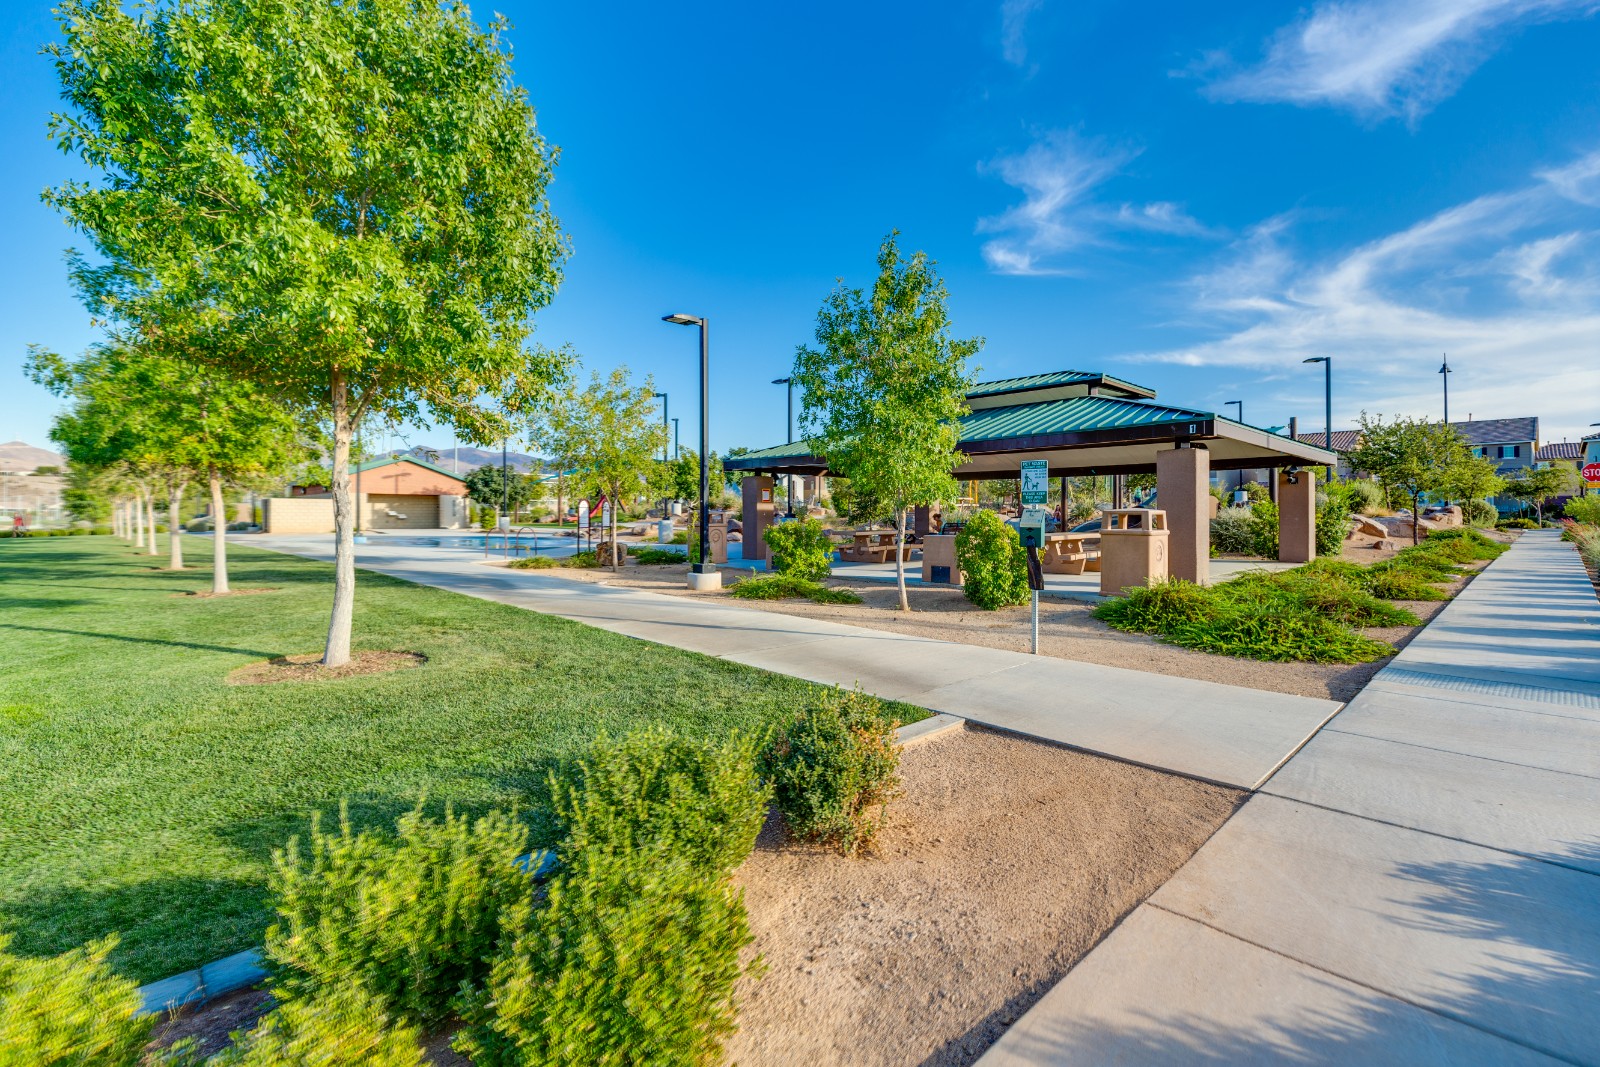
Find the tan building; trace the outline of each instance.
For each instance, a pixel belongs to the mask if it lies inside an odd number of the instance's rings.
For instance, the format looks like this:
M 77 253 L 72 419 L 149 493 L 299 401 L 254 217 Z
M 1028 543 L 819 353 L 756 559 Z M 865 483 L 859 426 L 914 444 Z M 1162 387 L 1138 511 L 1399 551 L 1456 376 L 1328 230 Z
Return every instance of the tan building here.
M 415 456 L 392 456 L 352 466 L 357 492 L 359 523 L 361 530 L 432 529 L 460 529 L 467 525 L 468 515 L 465 479 Z M 334 528 L 332 492 L 324 485 L 292 486 L 288 497 L 270 498 L 263 503 L 263 530 L 268 533 L 332 533 Z

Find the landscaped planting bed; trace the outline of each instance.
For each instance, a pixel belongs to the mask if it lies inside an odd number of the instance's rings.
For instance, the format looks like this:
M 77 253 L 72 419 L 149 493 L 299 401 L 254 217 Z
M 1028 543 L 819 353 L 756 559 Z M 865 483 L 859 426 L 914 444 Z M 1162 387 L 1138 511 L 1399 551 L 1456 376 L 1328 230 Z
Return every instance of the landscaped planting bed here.
M 448 802 L 469 815 L 497 806 L 523 811 L 536 843 L 555 832 L 545 812 L 545 777 L 604 730 L 617 735 L 654 723 L 700 738 L 765 728 L 814 688 L 792 679 L 513 608 L 364 572 L 357 587 L 356 650 L 412 652 L 427 658 L 421 667 L 357 677 L 264 685 L 229 685 L 237 668 L 322 647 L 331 595 L 332 566 L 233 544 L 229 555 L 237 585 L 277 591 L 235 599 L 173 596 L 209 586 L 209 540 L 193 537 L 184 546 L 196 570 L 173 573 L 149 569 L 148 559 L 111 538 L 9 540 L 0 546 L 0 797 L 0 929 L 16 934 L 10 950 L 24 956 L 52 955 L 113 932 L 122 937 L 110 960 L 119 973 L 144 983 L 262 943 L 271 851 L 305 828 L 312 811 L 334 826 L 342 799 L 356 827 L 389 826 L 423 796 L 434 815 Z M 926 713 L 899 707 L 903 720 Z

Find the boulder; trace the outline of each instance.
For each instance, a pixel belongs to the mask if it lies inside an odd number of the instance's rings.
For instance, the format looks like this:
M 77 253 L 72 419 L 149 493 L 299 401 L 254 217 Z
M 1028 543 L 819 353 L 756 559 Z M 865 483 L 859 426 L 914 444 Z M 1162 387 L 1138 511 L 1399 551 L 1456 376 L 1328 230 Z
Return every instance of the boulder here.
M 1357 531 L 1363 534 L 1380 538 L 1388 537 L 1389 533 L 1389 528 L 1373 518 L 1360 515 L 1357 519 Z
M 1374 550 L 1395 550 L 1397 547 L 1397 543 L 1394 539 L 1380 538 L 1373 543 L 1370 547 Z

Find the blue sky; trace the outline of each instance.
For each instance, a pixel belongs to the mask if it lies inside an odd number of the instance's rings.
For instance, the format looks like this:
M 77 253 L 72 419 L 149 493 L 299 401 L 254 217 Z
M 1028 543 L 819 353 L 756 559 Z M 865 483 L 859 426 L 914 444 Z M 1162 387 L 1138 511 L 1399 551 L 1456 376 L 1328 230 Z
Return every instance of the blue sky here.
M 940 262 L 958 331 L 988 339 L 979 361 L 985 379 L 1069 368 L 1098 369 L 1157 388 L 1163 399 L 1213 410 L 1242 399 L 1247 422 L 1321 427 L 1322 375 L 1304 356 L 1334 356 L 1336 426 L 1362 411 L 1439 415 L 1439 354 L 1450 353 L 1452 417 L 1540 416 L 1547 441 L 1581 436 L 1600 413 L 1600 2 L 1556 0 L 1347 0 L 1343 3 L 1198 5 L 1010 0 L 948 4 L 540 4 L 506 1 L 518 71 L 562 157 L 551 198 L 574 246 L 565 284 L 536 324 L 540 341 L 573 344 L 593 370 L 624 363 L 668 391 L 689 445 L 698 413 L 694 332 L 658 321 L 668 310 L 707 315 L 712 325 L 712 447 L 761 446 L 784 439 L 782 377 L 835 278 L 867 282 L 878 241 L 891 227 Z M 66 284 L 60 253 L 76 239 L 37 195 L 77 170 L 44 137 L 57 98 L 52 69 L 36 50 L 55 33 L 46 3 L 9 2 L 1 180 L 8 251 L 0 267 L 0 438 L 44 443 L 56 402 L 20 375 L 28 342 L 75 352 L 94 336 Z M 390 443 L 449 444 L 448 431 L 406 431 Z

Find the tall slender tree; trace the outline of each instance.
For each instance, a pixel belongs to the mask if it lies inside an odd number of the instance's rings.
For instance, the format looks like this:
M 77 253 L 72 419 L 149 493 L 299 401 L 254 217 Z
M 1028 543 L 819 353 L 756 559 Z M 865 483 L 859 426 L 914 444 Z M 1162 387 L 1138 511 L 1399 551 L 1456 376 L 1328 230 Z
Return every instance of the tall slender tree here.
M 981 350 L 983 338 L 951 338 L 946 289 L 926 254 L 920 251 L 907 260 L 900 256 L 896 231 L 884 239 L 877 256 L 878 276 L 870 290 L 848 288 L 841 279 L 818 313 L 814 346 L 799 346 L 792 376 L 802 392 L 801 426 L 815 454 L 825 457 L 829 471 L 848 479 L 853 494 L 887 505 L 895 518 L 896 574 L 901 610 L 909 610 L 904 571 L 905 522 L 911 508 L 956 498 L 960 489 L 952 473 L 964 460 L 957 449 L 959 417 L 967 412 L 965 397 L 974 379 L 967 362 Z
M 479 28 L 463 4 L 433 0 L 191 0 L 125 13 L 114 0 L 66 0 L 58 9 L 65 42 L 53 49 L 68 109 L 51 122 L 56 142 L 102 175 L 100 182 L 67 182 L 46 195 L 94 243 L 97 261 L 75 260 L 74 276 L 90 308 L 153 338 L 174 330 L 193 340 L 196 358 L 295 406 L 316 407 L 333 424 L 332 475 L 336 532 L 335 590 L 323 662 L 334 667 L 349 660 L 355 588 L 350 450 L 355 426 L 365 415 L 398 422 L 442 421 L 476 444 L 501 438 L 512 414 L 548 388 L 562 361 L 527 344 L 531 313 L 549 301 L 567 248 L 545 197 L 557 153 L 539 135 L 525 92 L 514 84 L 501 19 Z

